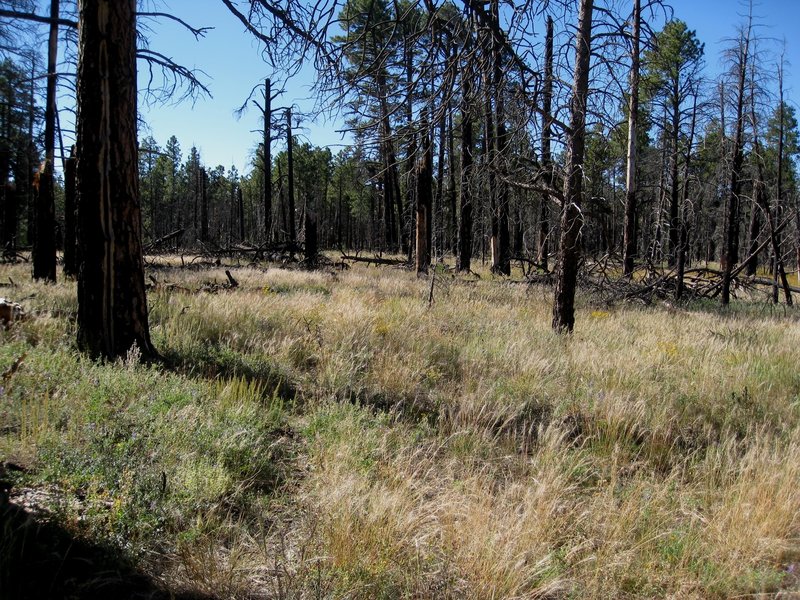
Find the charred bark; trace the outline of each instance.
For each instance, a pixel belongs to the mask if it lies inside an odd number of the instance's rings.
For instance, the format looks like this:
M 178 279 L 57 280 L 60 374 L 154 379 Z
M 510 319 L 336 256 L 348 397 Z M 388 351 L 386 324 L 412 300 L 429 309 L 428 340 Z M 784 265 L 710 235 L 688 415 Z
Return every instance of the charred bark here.
M 78 291 L 78 345 L 92 355 L 113 358 L 125 355 L 134 345 L 145 355 L 156 355 L 150 340 L 142 254 L 138 170 L 136 60 L 136 0 L 79 0 L 80 29 L 77 92 L 77 137 L 78 155 L 77 170 L 79 262 Z
M 733 145 L 733 155 L 731 165 L 730 184 L 725 212 L 725 224 L 723 249 L 721 257 L 722 276 L 721 305 L 728 305 L 730 301 L 732 271 L 739 257 L 739 240 L 741 175 L 744 159 L 743 142 L 744 117 L 745 85 L 749 52 L 750 33 L 749 29 L 739 48 L 738 65 L 737 107 Z
M 427 274 L 429 269 L 431 253 L 430 238 L 433 192 L 433 155 L 430 134 L 426 133 L 423 139 L 422 154 L 415 167 L 416 195 L 416 256 L 415 267 L 417 275 Z
M 318 244 L 317 221 L 316 214 L 310 210 L 305 210 L 304 223 L 305 238 L 304 249 L 305 261 L 307 265 L 312 266 L 316 264 L 318 256 Z
M 36 231 L 33 248 L 33 278 L 51 282 L 56 282 L 56 252 L 54 168 L 55 152 L 56 98 L 59 0 L 51 0 L 50 29 L 49 34 L 47 84 L 45 118 L 45 160 L 39 172 L 39 183 L 36 195 Z
M 564 196 L 561 218 L 561 234 L 559 244 L 559 263 L 557 271 L 552 326 L 557 333 L 570 333 L 574 327 L 574 304 L 580 255 L 580 235 L 583 224 L 583 218 L 580 207 L 583 190 L 583 166 L 585 147 L 585 132 L 589 71 L 590 67 L 593 0 L 581 0 L 580 6 L 573 88 L 570 108 L 571 116 L 571 129 L 567 144 L 567 153 Z
M 288 193 L 287 191 L 288 203 L 287 209 L 288 217 L 289 240 L 293 245 L 296 241 L 295 204 L 293 145 L 292 118 L 292 113 L 291 108 L 286 110 L 287 126 L 287 147 Z
M 626 192 L 623 243 L 623 274 L 629 277 L 633 272 L 637 246 L 636 226 L 637 196 L 637 181 L 636 177 L 637 163 L 637 146 L 638 124 L 640 67 L 641 0 L 634 0 L 632 52 L 631 56 L 632 60 L 630 75 L 629 103 L 626 178 Z
M 264 129 L 263 152 L 264 204 L 264 238 L 268 243 L 271 241 L 272 221 L 272 173 L 271 168 L 272 164 L 271 153 L 271 81 L 268 77 L 265 81 Z
M 552 124 L 553 70 L 554 52 L 553 47 L 554 41 L 554 25 L 552 17 L 548 17 L 546 29 L 545 50 L 545 63 L 542 112 L 542 135 L 541 148 L 542 168 L 544 169 L 547 187 L 552 186 L 554 182 L 551 150 Z M 538 262 L 544 271 L 548 271 L 550 224 L 550 194 L 545 191 L 541 194 L 540 204 L 538 250 Z
M 473 155 L 474 143 L 473 139 L 472 102 L 472 73 L 468 68 L 462 79 L 461 132 L 461 155 L 459 231 L 458 240 L 458 254 L 457 269 L 462 272 L 469 272 L 471 268 L 473 223 L 473 210 L 471 185 L 473 166 Z
M 76 159 L 73 155 L 66 160 L 64 182 L 65 187 L 64 192 L 64 231 L 63 272 L 65 276 L 74 277 L 78 274 L 77 267 L 76 206 L 77 208 L 76 195 Z

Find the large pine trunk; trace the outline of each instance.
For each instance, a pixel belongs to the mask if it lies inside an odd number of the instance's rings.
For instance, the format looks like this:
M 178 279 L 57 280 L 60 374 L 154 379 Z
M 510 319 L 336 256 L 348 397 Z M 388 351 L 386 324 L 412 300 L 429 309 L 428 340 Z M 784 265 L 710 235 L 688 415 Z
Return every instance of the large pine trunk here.
M 133 346 L 137 346 L 143 355 L 155 355 L 149 333 L 142 252 L 138 176 L 135 0 L 79 0 L 80 28 L 77 94 L 78 107 L 77 122 L 78 157 L 77 170 L 79 260 L 78 291 L 78 344 L 94 356 L 113 358 L 126 355 Z
M 580 254 L 580 237 L 583 221 L 580 205 L 582 194 L 586 115 L 591 48 L 591 40 L 593 0 L 581 0 L 575 62 L 574 81 L 571 103 L 571 133 L 568 140 L 564 195 L 564 201 L 561 217 L 561 234 L 559 242 L 559 262 L 557 273 L 552 326 L 555 331 L 561 333 L 570 333 L 574 327 L 574 303 Z

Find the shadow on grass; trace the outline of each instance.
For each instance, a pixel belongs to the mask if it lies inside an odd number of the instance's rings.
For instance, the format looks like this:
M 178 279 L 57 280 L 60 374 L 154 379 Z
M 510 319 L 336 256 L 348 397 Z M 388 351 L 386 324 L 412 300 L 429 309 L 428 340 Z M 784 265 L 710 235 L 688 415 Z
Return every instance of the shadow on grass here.
M 184 352 L 178 350 L 168 349 L 161 354 L 160 364 L 163 368 L 190 377 L 198 377 L 211 380 L 237 378 L 243 378 L 251 382 L 257 382 L 265 390 L 275 391 L 282 399 L 296 399 L 298 391 L 289 374 L 280 369 L 280 367 L 269 361 L 261 361 L 247 360 L 245 356 L 225 348 L 214 346 L 207 346 L 200 349 Z
M 186 600 L 211 600 L 206 596 L 170 592 L 131 565 L 113 549 L 90 544 L 86 541 L 78 539 L 57 524 L 40 519 L 15 504 L 8 504 L 0 509 L 0 600 L 36 599 L 46 600 L 50 599 L 101 600 L 111 599 Z

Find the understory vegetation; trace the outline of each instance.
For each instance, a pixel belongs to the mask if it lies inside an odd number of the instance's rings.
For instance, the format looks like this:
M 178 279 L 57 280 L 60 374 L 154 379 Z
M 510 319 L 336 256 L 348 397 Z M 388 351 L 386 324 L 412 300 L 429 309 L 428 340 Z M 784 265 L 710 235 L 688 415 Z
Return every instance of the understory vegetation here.
M 148 270 L 151 335 L 164 361 L 142 366 L 136 353 L 114 363 L 94 363 L 75 349 L 76 293 L 72 281 L 49 285 L 29 281 L 27 265 L 0 265 L 0 281 L 17 282 L 2 293 L 22 302 L 31 317 L 0 333 L 0 455 L 13 479 L 12 500 L 85 542 L 95 544 L 176 593 L 222 598 L 715 598 L 800 593 L 800 326 L 797 309 L 741 301 L 725 309 L 698 301 L 676 306 L 603 305 L 584 291 L 577 308 L 581 329 L 568 337 L 551 332 L 551 289 L 484 277 L 455 277 L 439 268 L 432 283 L 404 270 L 357 265 L 345 272 L 231 267 L 239 286 L 225 290 L 225 267 L 191 269 L 162 258 Z M 0 542 L 1 578 L 12 578 L 16 535 L 7 525 Z

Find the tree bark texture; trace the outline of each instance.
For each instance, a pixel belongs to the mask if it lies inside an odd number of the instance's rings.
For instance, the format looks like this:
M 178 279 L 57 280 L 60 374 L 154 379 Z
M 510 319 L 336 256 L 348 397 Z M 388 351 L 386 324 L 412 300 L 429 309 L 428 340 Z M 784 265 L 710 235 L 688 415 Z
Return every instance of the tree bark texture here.
M 77 90 L 77 134 L 78 156 L 77 170 L 79 262 L 78 291 L 78 344 L 92 355 L 113 358 L 125 355 L 135 345 L 145 355 L 155 355 L 150 339 L 141 240 L 138 170 L 136 62 L 136 0 L 79 0 L 80 33 Z

